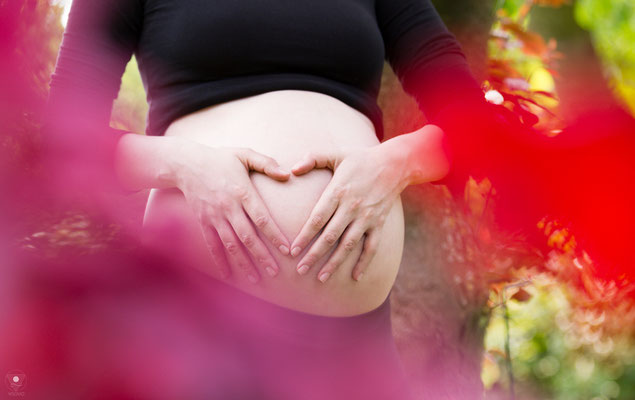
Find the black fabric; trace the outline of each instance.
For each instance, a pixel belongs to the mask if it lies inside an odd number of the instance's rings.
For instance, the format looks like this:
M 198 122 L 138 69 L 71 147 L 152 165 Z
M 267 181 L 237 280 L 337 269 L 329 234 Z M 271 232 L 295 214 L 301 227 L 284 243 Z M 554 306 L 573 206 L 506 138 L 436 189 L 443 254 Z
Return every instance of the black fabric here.
M 149 103 L 146 134 L 160 136 L 174 119 L 210 105 L 273 90 L 290 89 L 312 90 L 333 96 L 364 113 L 373 121 L 378 138 L 383 139 L 382 115 L 377 103 L 384 60 L 388 60 L 407 92 L 414 96 L 429 120 L 434 122 L 436 115 L 459 98 L 482 96 L 477 83 L 472 76 L 458 42 L 446 28 L 429 0 L 356 0 L 340 1 L 288 0 L 284 1 L 188 0 L 74 0 L 71 9 L 54 72 L 51 77 L 49 106 L 57 113 L 83 109 L 82 116 L 107 126 L 113 101 L 119 91 L 121 75 L 132 54 L 136 56 Z

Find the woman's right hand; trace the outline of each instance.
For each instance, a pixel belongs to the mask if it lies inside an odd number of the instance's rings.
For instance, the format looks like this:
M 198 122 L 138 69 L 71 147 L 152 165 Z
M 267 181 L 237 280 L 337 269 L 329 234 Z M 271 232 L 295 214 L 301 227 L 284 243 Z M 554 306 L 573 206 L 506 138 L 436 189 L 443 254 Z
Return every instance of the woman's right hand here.
M 289 242 L 274 221 L 262 199 L 250 180 L 249 170 L 261 172 L 276 180 L 282 181 L 289 180 L 290 172 L 283 171 L 274 159 L 248 148 L 230 147 L 212 147 L 193 142 L 187 142 L 182 149 L 176 169 L 176 185 L 181 191 L 197 217 L 214 264 L 219 269 L 221 277 L 225 279 L 231 275 L 230 266 L 239 268 L 251 283 L 257 283 L 261 277 L 255 265 L 273 277 L 277 275 L 279 267 L 250 222 L 249 218 L 271 243 L 284 255 L 289 255 Z M 254 261 L 250 260 L 248 252 Z

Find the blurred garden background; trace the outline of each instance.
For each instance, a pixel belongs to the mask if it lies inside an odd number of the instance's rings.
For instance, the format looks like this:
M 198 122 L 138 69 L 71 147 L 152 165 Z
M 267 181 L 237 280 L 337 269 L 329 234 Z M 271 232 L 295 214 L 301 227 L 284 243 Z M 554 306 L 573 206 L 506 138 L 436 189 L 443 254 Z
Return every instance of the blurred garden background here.
M 478 398 L 483 391 L 486 399 L 635 399 L 635 292 L 631 265 L 599 264 L 586 245 L 596 242 L 574 223 L 554 214 L 526 213 L 521 206 L 506 213 L 527 215 L 513 232 L 500 226 L 497 212 L 506 200 L 498 201 L 495 179 L 470 179 L 458 203 L 445 188 L 426 185 L 408 188 L 404 194 L 408 223 L 403 265 L 394 293 L 394 329 L 400 351 L 421 398 Z M 464 48 L 473 71 L 485 89 L 498 92 L 502 104 L 538 133 L 554 138 L 581 116 L 615 109 L 635 117 L 635 2 L 629 0 L 439 0 L 433 2 Z M 5 65 L 2 75 L 3 99 L 0 167 L 6 173 L 28 176 L 42 174 L 37 165 L 39 122 L 71 1 L 21 1 L 17 8 L 13 1 L 0 0 L 1 24 Z M 82 210 L 33 209 L 26 206 L 9 208 L 16 218 L 8 233 L 10 247 L 27 252 L 54 255 L 59 247 L 99 249 L 118 243 L 119 226 L 94 223 Z M 144 133 L 148 108 L 144 89 L 134 56 L 127 66 L 111 118 L 111 127 Z M 387 63 L 379 101 L 384 112 L 387 137 L 417 129 L 425 121 L 412 98 L 405 94 Z M 604 224 L 615 229 L 601 235 L 622 247 L 635 239 L 623 225 L 634 221 L 632 213 Z M 121 201 L 141 223 L 147 190 Z M 598 204 L 564 194 L 572 209 L 613 208 L 611 204 Z M 561 187 L 573 187 L 566 174 L 562 174 Z M 563 172 L 554 168 L 554 177 Z

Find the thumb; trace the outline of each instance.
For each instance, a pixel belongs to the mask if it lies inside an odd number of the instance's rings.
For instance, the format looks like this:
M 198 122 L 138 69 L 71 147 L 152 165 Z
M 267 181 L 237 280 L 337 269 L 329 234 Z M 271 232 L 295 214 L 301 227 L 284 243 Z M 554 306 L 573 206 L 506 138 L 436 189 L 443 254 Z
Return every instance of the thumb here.
M 334 171 L 341 161 L 343 153 L 340 149 L 335 150 L 330 150 L 326 152 L 317 151 L 312 151 L 307 154 L 290 169 L 296 175 L 301 175 L 317 168 L 329 168 Z
M 288 180 L 290 173 L 282 169 L 274 158 L 267 156 L 250 149 L 247 149 L 243 154 L 243 162 L 247 167 L 250 170 L 261 172 L 277 180 Z

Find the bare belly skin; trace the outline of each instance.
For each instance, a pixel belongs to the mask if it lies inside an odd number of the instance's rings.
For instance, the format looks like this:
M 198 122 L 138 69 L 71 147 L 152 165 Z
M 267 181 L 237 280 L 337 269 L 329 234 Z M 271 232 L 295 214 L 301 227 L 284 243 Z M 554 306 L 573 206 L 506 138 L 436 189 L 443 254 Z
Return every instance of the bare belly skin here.
M 363 114 L 331 96 L 315 92 L 294 90 L 281 90 L 235 100 L 203 109 L 175 120 L 166 131 L 165 136 L 180 136 L 214 147 L 247 147 L 276 159 L 281 166 L 288 170 L 309 150 L 329 151 L 344 146 L 368 147 L 379 144 L 370 120 Z M 398 196 L 385 222 L 377 252 L 360 281 L 352 280 L 352 269 L 362 251 L 362 242 L 326 283 L 319 282 L 317 275 L 331 252 L 326 255 L 303 277 L 296 272 L 296 266 L 308 248 L 295 258 L 280 254 L 259 231 L 259 235 L 280 267 L 280 273 L 273 278 L 262 272 L 258 284 L 250 283 L 237 271 L 225 282 L 238 289 L 269 302 L 298 311 L 325 316 L 350 316 L 365 313 L 378 307 L 388 295 L 397 275 L 402 255 L 404 239 L 404 218 L 401 200 Z M 250 172 L 251 180 L 277 224 L 291 243 L 302 227 L 332 176 L 332 170 L 317 169 L 301 176 L 292 175 L 287 182 L 280 182 L 258 172 Z M 144 217 L 144 227 L 161 225 L 168 214 L 180 222 L 185 236 L 179 241 L 187 243 L 188 256 L 195 260 L 196 267 L 220 279 L 218 272 L 212 265 L 198 223 L 179 189 L 151 189 Z

